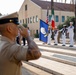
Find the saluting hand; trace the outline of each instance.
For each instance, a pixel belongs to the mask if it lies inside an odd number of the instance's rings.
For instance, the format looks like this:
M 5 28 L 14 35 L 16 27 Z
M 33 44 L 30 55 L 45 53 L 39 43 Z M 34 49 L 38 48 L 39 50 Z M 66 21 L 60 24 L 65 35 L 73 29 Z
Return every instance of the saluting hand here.
M 23 27 L 24 28 L 19 29 L 21 35 L 26 38 L 27 37 L 29 36 L 28 29 Z

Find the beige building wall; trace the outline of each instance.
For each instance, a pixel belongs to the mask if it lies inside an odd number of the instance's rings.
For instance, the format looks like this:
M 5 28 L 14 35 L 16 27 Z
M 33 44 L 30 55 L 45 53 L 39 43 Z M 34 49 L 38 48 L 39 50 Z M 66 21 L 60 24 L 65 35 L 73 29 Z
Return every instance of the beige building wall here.
M 54 23 L 57 25 L 56 26 L 58 26 L 60 24 L 65 23 L 63 22 L 62 21 L 62 16 L 65 16 L 65 21 L 67 20 L 67 16 L 68 16 L 70 17 L 75 16 L 74 12 L 66 11 L 59 11 L 55 10 L 54 13 L 55 17 L 57 15 L 59 17 L 59 21 Z M 42 10 L 42 18 L 41 19 L 46 22 L 47 16 L 47 10 Z M 51 15 L 51 10 L 49 10 L 49 15 Z M 51 24 L 51 22 L 48 23 Z M 55 18 L 54 17 L 54 19 L 55 19 Z
M 31 31 L 31 35 L 35 34 L 37 29 L 39 33 L 40 21 L 41 18 L 43 21 L 46 21 L 47 17 L 47 10 L 45 9 L 43 9 L 39 6 L 30 0 L 24 0 L 24 1 L 19 11 L 19 22 L 21 20 L 23 24 L 23 19 L 25 24 L 26 24 L 26 18 L 27 20 L 27 24 Z M 61 11 L 55 10 L 54 12 L 56 17 L 56 14 L 59 18 L 59 21 L 54 23 L 56 24 L 57 27 L 58 25 L 63 23 L 62 20 L 62 16 L 65 16 L 65 21 L 67 18 L 67 16 L 74 16 L 74 12 L 66 11 Z M 31 16 L 33 22 L 33 15 L 34 16 L 36 20 L 36 16 L 38 16 L 38 22 L 35 21 L 34 23 L 32 22 L 33 23 L 28 23 L 28 17 L 30 19 Z M 25 5 L 27 5 L 27 11 L 25 11 Z M 51 10 L 49 10 L 49 15 L 51 15 Z M 49 23 L 50 25 L 50 22 Z
M 24 19 L 25 21 L 24 22 L 26 25 L 26 18 L 27 20 L 27 24 L 31 31 L 31 35 L 35 34 L 37 29 L 38 31 L 39 29 L 39 22 L 40 24 L 39 20 L 41 17 L 41 9 L 42 11 L 41 7 L 40 7 L 30 0 L 25 0 L 19 11 L 19 21 Z M 31 16 L 33 22 L 33 17 L 35 17 L 35 22 L 33 23 L 34 22 L 30 23 L 30 18 Z M 25 5 L 27 5 L 27 11 L 25 11 Z M 36 16 L 38 16 L 38 22 L 36 22 Z M 28 17 L 29 19 L 29 24 L 28 21 Z M 23 25 L 23 22 L 22 23 Z
M 70 17 L 74 16 L 74 12 L 69 12 L 71 11 L 67 12 L 69 11 L 55 11 L 55 16 L 58 15 L 59 17 L 59 22 L 56 22 L 57 27 L 60 23 L 61 24 L 65 22 L 62 22 L 62 16 L 65 16 L 65 20 L 66 22 L 68 15 Z

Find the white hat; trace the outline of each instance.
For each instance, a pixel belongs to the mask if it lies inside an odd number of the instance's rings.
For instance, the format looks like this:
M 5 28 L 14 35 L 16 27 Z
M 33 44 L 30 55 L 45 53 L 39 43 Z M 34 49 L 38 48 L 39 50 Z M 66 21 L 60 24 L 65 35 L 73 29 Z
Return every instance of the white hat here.
M 62 25 L 65 26 L 67 25 Z
M 73 24 L 73 22 L 70 22 L 70 24 Z

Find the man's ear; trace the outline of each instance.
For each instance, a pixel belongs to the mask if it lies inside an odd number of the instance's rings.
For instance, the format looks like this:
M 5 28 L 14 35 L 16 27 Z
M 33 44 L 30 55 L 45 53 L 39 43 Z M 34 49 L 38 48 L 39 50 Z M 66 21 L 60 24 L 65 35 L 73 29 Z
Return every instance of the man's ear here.
M 9 33 L 13 32 L 12 31 L 12 27 L 9 25 L 8 24 L 6 28 Z

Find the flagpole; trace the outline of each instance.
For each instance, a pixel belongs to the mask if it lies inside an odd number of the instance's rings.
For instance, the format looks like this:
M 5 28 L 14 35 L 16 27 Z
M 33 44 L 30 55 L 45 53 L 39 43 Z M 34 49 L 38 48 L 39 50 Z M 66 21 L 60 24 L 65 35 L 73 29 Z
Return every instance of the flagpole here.
M 47 19 L 46 22 L 48 24 L 49 21 L 49 7 L 48 4 L 46 4 L 46 7 L 47 7 Z M 47 0 L 46 0 L 47 1 Z M 47 2 L 46 3 L 47 3 Z
M 53 0 L 51 0 L 51 14 L 52 16 L 52 11 L 54 8 L 54 4 Z M 54 32 L 52 30 L 52 40 L 54 40 Z
M 75 11 L 75 28 L 74 26 L 75 30 L 75 33 L 74 38 L 76 42 L 76 0 L 74 0 L 75 4 L 75 9 L 74 7 Z

